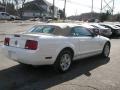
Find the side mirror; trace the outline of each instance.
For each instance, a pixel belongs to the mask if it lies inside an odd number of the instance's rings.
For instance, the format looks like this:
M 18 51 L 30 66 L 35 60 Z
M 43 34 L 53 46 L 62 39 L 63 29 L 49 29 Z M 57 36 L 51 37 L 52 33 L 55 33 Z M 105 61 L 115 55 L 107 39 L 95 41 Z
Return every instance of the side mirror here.
M 94 33 L 96 36 L 99 35 L 100 35 L 100 33 L 99 29 L 93 29 Z

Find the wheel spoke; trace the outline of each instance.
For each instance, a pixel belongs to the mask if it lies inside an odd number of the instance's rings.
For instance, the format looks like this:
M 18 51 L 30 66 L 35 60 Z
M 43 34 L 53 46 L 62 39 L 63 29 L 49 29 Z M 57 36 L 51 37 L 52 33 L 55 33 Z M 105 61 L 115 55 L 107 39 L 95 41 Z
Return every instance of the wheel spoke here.
M 109 46 L 110 45 L 106 45 L 105 47 L 105 51 L 104 52 L 105 56 L 108 56 L 110 51 Z
M 71 62 L 71 58 L 69 54 L 64 54 L 61 59 L 60 65 L 63 71 L 67 70 L 70 66 Z

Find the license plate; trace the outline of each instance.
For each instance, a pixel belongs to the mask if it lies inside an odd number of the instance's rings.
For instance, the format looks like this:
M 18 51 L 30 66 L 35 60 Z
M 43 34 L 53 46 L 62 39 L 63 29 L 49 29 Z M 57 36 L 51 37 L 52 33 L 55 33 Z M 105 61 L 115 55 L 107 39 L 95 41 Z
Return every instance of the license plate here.
M 17 40 L 11 40 L 11 41 L 10 45 L 14 47 L 19 47 L 19 44 Z

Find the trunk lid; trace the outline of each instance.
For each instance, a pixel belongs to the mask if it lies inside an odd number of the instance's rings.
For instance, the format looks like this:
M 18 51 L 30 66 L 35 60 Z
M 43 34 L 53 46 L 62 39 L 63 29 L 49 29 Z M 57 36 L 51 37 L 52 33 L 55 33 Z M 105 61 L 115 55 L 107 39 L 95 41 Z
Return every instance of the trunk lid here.
M 10 39 L 9 42 L 9 46 L 14 47 L 21 48 L 25 48 L 26 42 L 28 40 L 32 40 L 37 41 L 39 36 L 37 35 L 21 34 L 12 34 L 10 35 L 6 35 L 5 37 Z

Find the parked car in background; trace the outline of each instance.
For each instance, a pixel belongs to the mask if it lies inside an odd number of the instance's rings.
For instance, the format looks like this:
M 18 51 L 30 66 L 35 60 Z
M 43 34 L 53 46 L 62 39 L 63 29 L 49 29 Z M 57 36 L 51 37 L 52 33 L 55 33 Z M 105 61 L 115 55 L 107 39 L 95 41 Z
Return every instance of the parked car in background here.
M 92 26 L 88 23 L 84 23 L 86 24 L 81 24 L 82 26 L 90 30 L 91 32 L 101 35 L 100 33 L 100 29 L 97 28 Z
M 15 16 L 15 20 L 21 20 L 21 17 L 17 16 Z
M 111 29 L 109 28 L 107 28 L 98 24 L 99 23 L 94 23 L 90 24 L 90 25 L 100 30 L 100 35 L 107 37 L 111 37 L 112 33 Z
M 13 15 L 11 15 L 5 12 L 0 12 L 0 20 L 15 20 L 17 18 Z
M 82 23 L 84 24 L 79 24 L 82 26 L 87 28 L 88 29 L 94 29 L 96 28 L 92 26 L 88 23 Z
M 100 55 L 103 57 L 108 57 L 110 52 L 110 45 L 111 47 L 110 41 L 109 39 L 102 36 L 95 34 L 97 33 L 92 32 L 88 29 L 87 28 L 77 24 L 63 23 L 47 23 L 49 24 L 44 24 L 35 26 L 29 30 L 21 34 L 6 35 L 5 38 L 4 42 L 3 51 L 4 51 L 6 56 L 11 59 L 20 63 L 34 65 L 52 65 L 56 68 L 55 69 L 61 72 L 65 72 L 69 70 L 71 66 L 72 62 L 72 61 L 77 60 L 88 57 L 101 54 Z
M 120 24 L 115 24 L 115 26 L 120 27 Z
M 114 25 L 101 23 L 102 24 L 98 24 L 105 27 L 106 28 L 107 28 L 111 29 L 112 33 L 112 36 L 120 36 L 120 28 Z

